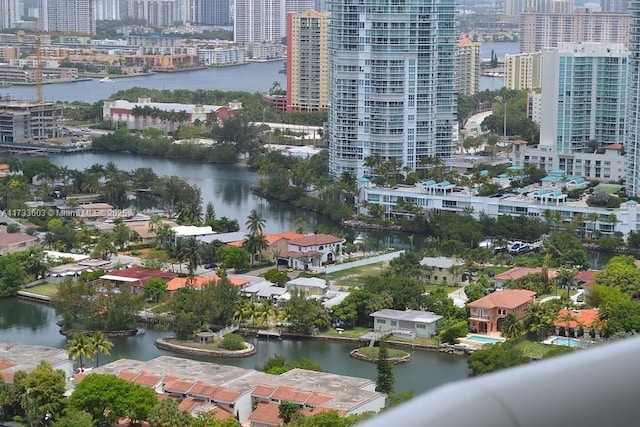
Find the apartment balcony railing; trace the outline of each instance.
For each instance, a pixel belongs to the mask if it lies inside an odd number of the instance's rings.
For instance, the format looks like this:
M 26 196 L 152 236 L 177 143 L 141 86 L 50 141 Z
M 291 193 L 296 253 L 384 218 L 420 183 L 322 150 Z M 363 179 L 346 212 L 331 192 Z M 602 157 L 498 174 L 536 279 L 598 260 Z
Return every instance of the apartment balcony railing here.
M 455 426 L 476 427 L 565 427 L 569 426 L 592 427 L 637 425 L 640 366 L 637 359 L 640 352 L 640 337 L 634 337 L 565 355 L 486 375 L 445 385 L 375 417 L 364 423 L 361 427 L 451 427 Z

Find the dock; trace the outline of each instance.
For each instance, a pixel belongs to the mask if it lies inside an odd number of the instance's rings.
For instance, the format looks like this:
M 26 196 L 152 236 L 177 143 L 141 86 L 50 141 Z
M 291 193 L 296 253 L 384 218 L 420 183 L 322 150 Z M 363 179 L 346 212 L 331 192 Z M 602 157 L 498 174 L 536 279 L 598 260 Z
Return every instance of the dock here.
M 259 337 L 274 338 L 281 339 L 281 335 L 279 331 L 271 330 L 258 330 L 257 332 L 257 336 Z

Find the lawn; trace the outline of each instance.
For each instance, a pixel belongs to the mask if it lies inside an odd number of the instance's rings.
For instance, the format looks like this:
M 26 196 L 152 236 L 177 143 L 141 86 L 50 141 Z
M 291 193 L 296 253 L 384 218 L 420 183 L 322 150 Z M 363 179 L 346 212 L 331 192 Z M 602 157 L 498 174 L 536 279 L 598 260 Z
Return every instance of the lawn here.
M 366 265 L 324 275 L 329 281 L 335 281 L 335 285 L 339 286 L 350 287 L 357 286 L 359 287 L 363 285 L 367 276 L 379 276 L 383 271 L 387 264 L 385 261 L 380 263 Z
M 548 352 L 557 347 L 550 344 L 544 344 L 536 341 L 530 340 L 524 340 L 518 344 L 514 347 L 520 348 L 524 354 L 532 358 L 541 358 Z
M 373 359 L 378 359 L 379 347 L 362 347 L 357 349 L 357 352 L 360 354 Z M 402 350 L 392 348 L 388 348 L 388 358 L 398 358 L 405 357 L 408 353 Z
M 51 297 L 55 296 L 58 290 L 58 285 L 51 283 L 45 283 L 24 289 L 27 292 L 45 296 Z
M 340 334 L 336 329 L 332 328 L 317 335 L 320 336 L 337 337 L 359 338 L 363 335 L 371 330 L 370 328 L 360 327 L 356 327 L 351 329 L 346 329 Z

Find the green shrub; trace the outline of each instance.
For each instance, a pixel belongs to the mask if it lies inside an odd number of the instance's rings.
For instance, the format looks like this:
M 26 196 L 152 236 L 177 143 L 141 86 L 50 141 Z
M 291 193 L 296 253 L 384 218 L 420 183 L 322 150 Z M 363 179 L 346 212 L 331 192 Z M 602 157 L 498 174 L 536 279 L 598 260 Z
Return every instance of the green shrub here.
M 235 334 L 227 334 L 223 339 L 221 345 L 223 349 L 232 351 L 236 351 L 245 349 L 244 340 L 242 336 Z

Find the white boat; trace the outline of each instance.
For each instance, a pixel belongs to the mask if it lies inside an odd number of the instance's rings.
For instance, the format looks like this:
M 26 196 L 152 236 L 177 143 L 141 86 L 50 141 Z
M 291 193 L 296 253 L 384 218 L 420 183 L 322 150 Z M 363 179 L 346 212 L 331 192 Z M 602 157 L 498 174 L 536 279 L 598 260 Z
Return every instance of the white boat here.
M 359 244 L 363 244 L 364 242 L 364 236 L 362 234 L 358 234 L 356 238 L 354 239 L 353 243 L 357 245 Z
M 113 81 L 107 76 L 103 78 L 98 81 L 102 83 L 108 83 Z

